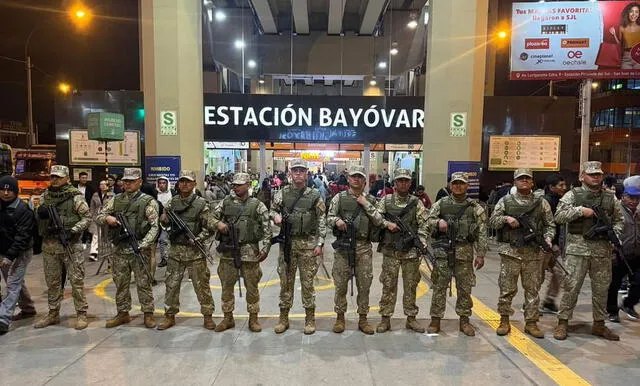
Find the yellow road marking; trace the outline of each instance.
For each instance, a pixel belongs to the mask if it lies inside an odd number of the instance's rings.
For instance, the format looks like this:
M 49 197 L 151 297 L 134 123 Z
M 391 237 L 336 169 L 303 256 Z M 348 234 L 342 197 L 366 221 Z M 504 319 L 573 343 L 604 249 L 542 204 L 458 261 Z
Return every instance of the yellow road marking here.
M 554 356 L 549 353 L 518 329 L 512 323 L 510 334 L 506 335 L 506 340 L 524 356 L 528 359 L 558 384 L 571 386 L 578 385 L 590 385 L 590 383 L 576 373 Z M 473 312 L 494 330 L 499 326 L 500 315 L 487 306 L 477 298 L 472 296 L 473 304 Z M 423 262 L 420 269 L 430 276 L 430 271 Z M 456 296 L 455 280 L 452 285 L 453 294 Z
M 94 294 L 99 297 L 110 302 L 115 303 L 115 298 L 114 298 L 106 293 L 106 287 L 113 282 L 112 278 L 104 280 L 97 285 L 94 290 Z M 429 287 L 426 283 L 419 281 L 416 293 L 416 298 L 420 298 L 428 293 Z M 181 311 L 176 315 L 180 317 L 203 317 L 200 313 Z M 316 317 L 331 317 L 335 316 L 335 312 L 331 311 L 327 311 L 325 312 L 316 312 Z M 290 314 L 289 318 L 305 318 L 305 314 L 300 313 L 298 314 Z M 262 288 L 268 285 L 267 284 L 276 281 L 279 283 L 279 279 L 276 279 L 258 284 Z M 279 317 L 279 314 L 261 314 L 260 317 Z M 248 318 L 248 314 L 234 314 L 234 317 Z M 378 311 L 380 307 L 375 306 L 370 307 L 370 311 Z M 160 314 L 164 314 L 164 309 L 156 309 L 155 312 Z M 141 310 L 140 306 L 133 306 L 134 309 Z M 222 314 L 214 314 L 214 317 L 222 317 Z M 329 278 L 319 277 L 321 279 L 330 280 Z M 329 286 L 333 287 L 333 283 Z M 348 313 L 355 313 L 353 311 Z M 214 285 L 212 288 L 216 288 Z

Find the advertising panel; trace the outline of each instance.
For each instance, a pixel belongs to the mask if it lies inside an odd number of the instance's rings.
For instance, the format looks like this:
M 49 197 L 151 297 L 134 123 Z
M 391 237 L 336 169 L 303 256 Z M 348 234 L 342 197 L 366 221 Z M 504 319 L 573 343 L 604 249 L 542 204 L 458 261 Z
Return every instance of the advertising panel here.
M 577 2 L 565 1 L 560 2 L 514 3 L 512 10 L 511 67 L 510 80 L 535 80 L 640 78 L 640 1 Z
M 164 177 L 168 179 L 172 186 L 176 186 L 180 172 L 181 164 L 181 156 L 145 156 L 145 172 L 146 182 L 155 184 L 158 177 Z
M 69 130 L 69 163 L 72 165 L 105 165 L 105 142 L 101 142 L 88 139 L 88 130 Z M 140 166 L 140 140 L 138 131 L 125 131 L 124 141 L 119 141 L 109 142 L 106 146 L 109 165 L 120 166 Z
M 448 161 L 448 170 L 447 175 L 450 176 L 455 172 L 463 172 L 467 173 L 469 181 L 468 185 L 468 189 L 467 193 L 470 198 L 475 199 L 479 199 L 480 182 L 481 162 L 475 161 Z
M 501 170 L 514 170 L 518 168 L 530 168 L 537 171 L 558 171 L 560 168 L 560 136 L 491 136 L 489 143 L 489 162 L 488 169 L 492 171 Z

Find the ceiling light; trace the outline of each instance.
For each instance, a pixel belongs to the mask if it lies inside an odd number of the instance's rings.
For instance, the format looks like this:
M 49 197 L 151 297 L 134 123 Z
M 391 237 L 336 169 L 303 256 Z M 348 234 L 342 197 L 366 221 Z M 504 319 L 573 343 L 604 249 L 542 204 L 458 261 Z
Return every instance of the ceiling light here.
M 419 23 L 415 20 L 411 20 L 407 23 L 407 27 L 411 29 L 413 29 L 417 28 L 418 24 Z
M 382 69 L 386 69 L 387 67 L 387 62 L 383 61 L 382 61 L 378 63 L 378 68 Z
M 369 83 L 370 86 L 376 86 L 377 84 L 376 80 L 375 79 L 371 79 Z
M 247 64 L 249 68 L 255 68 L 257 64 L 256 61 L 251 59 L 251 60 L 248 61 Z
M 260 84 L 264 84 L 265 82 L 265 80 L 261 78 L 258 80 L 259 85 Z
M 245 44 L 243 40 L 236 40 L 234 43 L 235 48 L 240 49 L 244 48 L 245 46 Z
M 392 43 L 392 48 L 390 50 L 390 54 L 395 56 L 396 55 L 398 54 L 398 47 L 397 49 L 398 44 L 399 43 L 396 42 Z
M 221 22 L 225 20 L 227 16 L 226 15 L 222 10 L 216 10 L 215 15 L 215 20 Z

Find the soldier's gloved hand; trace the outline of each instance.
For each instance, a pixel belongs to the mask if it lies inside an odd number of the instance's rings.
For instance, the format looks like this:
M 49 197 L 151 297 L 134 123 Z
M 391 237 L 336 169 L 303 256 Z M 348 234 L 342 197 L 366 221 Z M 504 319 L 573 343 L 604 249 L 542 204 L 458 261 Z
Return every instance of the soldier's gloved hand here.
M 228 228 L 227 224 L 226 224 L 222 221 L 217 224 L 217 228 L 220 233 L 227 234 L 228 232 Z
M 280 214 L 276 214 L 274 217 L 274 224 L 276 225 L 280 225 L 282 222 L 282 216 Z
M 263 251 L 261 251 L 255 256 L 258 258 L 258 262 L 262 262 L 266 259 L 268 255 L 267 252 Z
M 520 226 L 519 222 L 514 218 L 510 216 L 506 216 L 505 222 L 512 228 L 516 228 Z
M 475 258 L 474 262 L 474 266 L 476 270 L 480 270 L 484 265 L 484 257 L 481 257 L 479 256 Z
M 341 231 L 346 231 L 347 227 L 347 225 L 342 219 L 338 219 L 335 224 L 337 228 Z
M 593 209 L 584 207 L 586 208 L 582 208 L 582 211 L 583 217 L 591 217 L 595 215 L 595 213 Z
M 448 228 L 448 224 L 445 220 L 441 219 L 439 219 L 438 222 L 438 228 L 440 232 L 447 232 Z
M 393 232 L 397 232 L 399 229 L 399 228 L 396 223 L 390 222 L 389 222 L 386 227 L 389 231 Z

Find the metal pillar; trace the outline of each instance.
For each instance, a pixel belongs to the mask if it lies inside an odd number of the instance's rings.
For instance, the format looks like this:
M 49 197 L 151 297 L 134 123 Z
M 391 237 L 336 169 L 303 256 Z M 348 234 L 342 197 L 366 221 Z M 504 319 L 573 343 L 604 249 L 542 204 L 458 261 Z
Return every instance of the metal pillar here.
M 590 131 L 591 109 L 591 103 L 592 81 L 591 79 L 586 79 L 583 83 L 581 88 L 580 99 L 581 127 L 581 135 L 580 158 L 580 165 L 589 160 L 589 143 Z
M 266 177 L 266 149 L 265 140 L 260 140 L 259 156 L 260 158 L 260 178 L 259 183 L 261 184 L 264 180 Z

